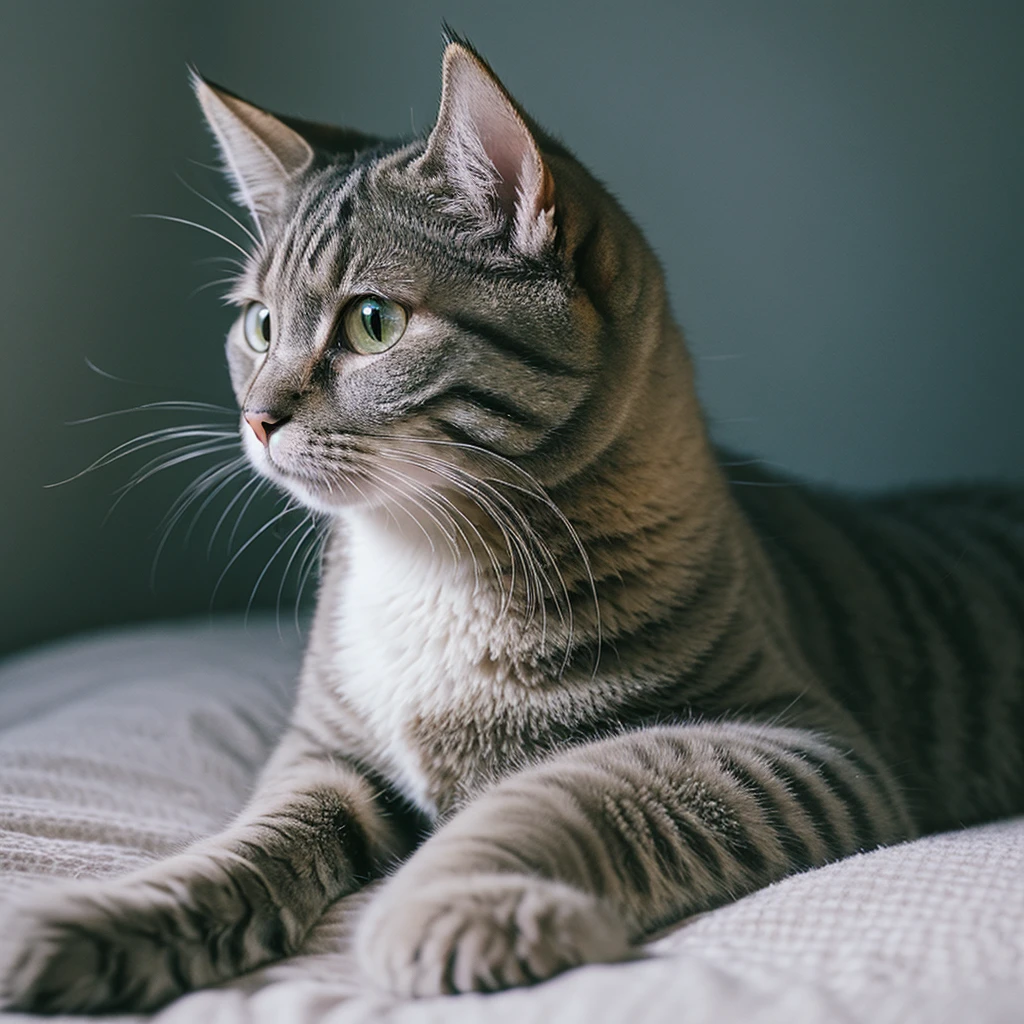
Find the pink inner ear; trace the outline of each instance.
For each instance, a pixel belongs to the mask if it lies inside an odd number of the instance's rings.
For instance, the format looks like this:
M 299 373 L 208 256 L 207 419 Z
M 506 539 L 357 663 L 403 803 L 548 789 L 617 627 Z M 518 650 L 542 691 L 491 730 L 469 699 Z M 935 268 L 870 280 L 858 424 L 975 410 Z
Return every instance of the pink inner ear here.
M 519 199 L 530 204 L 532 213 L 539 211 L 540 158 L 532 138 L 510 103 L 493 82 L 475 75 L 466 84 L 462 102 L 464 116 L 471 123 L 484 151 L 500 178 L 496 186 L 496 193 L 506 213 L 512 217 Z

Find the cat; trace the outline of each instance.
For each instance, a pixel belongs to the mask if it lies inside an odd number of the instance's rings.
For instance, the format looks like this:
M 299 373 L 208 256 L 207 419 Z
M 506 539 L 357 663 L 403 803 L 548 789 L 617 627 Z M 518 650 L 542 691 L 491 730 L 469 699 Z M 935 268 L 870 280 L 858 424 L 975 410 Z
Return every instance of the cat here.
M 226 343 L 245 451 L 257 471 L 333 523 L 294 715 L 249 804 L 223 832 L 124 878 L 52 887 L 15 909 L 5 921 L 0 991 L 9 1006 L 46 1012 L 141 1011 L 295 952 L 329 904 L 377 877 L 384 879 L 356 926 L 355 948 L 368 980 L 402 997 L 530 985 L 576 965 L 628 958 L 651 931 L 815 865 L 931 831 L 1024 811 L 1024 492 L 1007 487 L 956 489 L 852 500 L 744 466 L 730 477 L 707 435 L 683 338 L 671 315 L 661 269 L 635 225 L 583 167 L 525 113 L 474 49 L 453 34 L 444 49 L 440 113 L 430 134 L 401 143 L 270 114 L 196 75 L 193 85 L 238 196 L 255 223 L 254 247 L 230 296 L 240 310 Z

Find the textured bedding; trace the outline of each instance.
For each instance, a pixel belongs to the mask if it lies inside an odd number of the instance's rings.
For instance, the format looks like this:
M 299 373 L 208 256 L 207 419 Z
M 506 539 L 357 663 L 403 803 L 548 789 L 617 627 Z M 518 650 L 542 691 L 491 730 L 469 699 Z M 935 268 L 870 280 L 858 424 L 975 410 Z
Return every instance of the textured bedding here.
M 398 1004 L 362 984 L 348 954 L 345 923 L 364 896 L 340 902 L 310 937 L 303 955 L 220 988 L 188 995 L 155 1016 L 164 1024 L 189 1021 L 234 1022 L 469 1022 L 716 1022 L 1024 1022 L 1024 818 L 941 835 L 859 856 L 797 876 L 691 921 L 650 943 L 644 957 L 630 963 L 582 968 L 529 990 Z M 288 712 L 301 647 L 293 632 L 280 637 L 275 622 L 252 619 L 160 626 L 71 641 L 0 665 L 0 902 L 52 877 L 98 877 L 132 870 L 218 828 L 241 805 Z M 0 1022 L 29 1019 L 0 1013 Z

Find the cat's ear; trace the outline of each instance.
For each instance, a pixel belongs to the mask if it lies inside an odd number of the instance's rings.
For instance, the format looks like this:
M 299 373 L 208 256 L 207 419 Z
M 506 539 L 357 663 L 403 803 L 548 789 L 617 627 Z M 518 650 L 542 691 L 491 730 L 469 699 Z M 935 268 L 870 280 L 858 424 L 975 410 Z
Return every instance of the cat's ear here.
M 443 86 L 438 120 L 429 138 L 421 166 L 426 174 L 443 173 L 463 198 L 484 211 L 493 213 L 495 205 L 511 226 L 513 243 L 523 251 L 536 254 L 554 238 L 554 182 L 535 138 L 520 107 L 484 61 L 469 45 L 457 39 L 448 43 L 443 56 Z
M 192 79 L 194 90 L 207 121 L 216 138 L 226 169 L 236 188 L 236 198 L 249 208 L 256 220 L 276 215 L 283 207 L 288 186 L 311 165 L 315 155 L 313 147 L 302 135 L 279 118 L 212 84 L 193 72 Z

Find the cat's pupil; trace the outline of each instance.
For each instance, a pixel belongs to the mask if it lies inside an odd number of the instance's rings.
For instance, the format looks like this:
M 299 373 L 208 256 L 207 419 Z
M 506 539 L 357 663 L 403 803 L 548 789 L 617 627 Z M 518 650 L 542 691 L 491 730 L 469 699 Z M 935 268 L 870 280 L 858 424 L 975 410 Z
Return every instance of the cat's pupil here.
M 363 320 L 368 332 L 379 342 L 383 340 L 382 329 L 382 319 L 379 305 L 367 303 L 363 308 Z
M 263 339 L 269 343 L 271 339 L 271 332 L 270 315 L 269 310 L 264 309 L 261 313 L 259 325 L 259 329 Z

